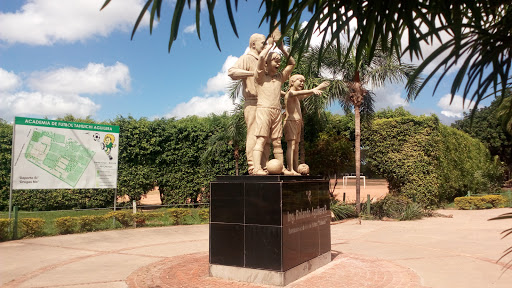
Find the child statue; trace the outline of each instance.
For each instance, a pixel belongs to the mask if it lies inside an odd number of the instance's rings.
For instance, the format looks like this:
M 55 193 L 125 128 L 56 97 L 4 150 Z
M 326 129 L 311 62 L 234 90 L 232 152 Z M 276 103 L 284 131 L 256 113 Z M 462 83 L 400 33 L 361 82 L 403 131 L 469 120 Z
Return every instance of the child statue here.
M 313 94 L 320 95 L 325 88 L 329 86 L 328 80 L 322 83 L 315 88 L 310 90 L 303 90 L 305 80 L 304 75 L 296 74 L 290 77 L 289 86 L 289 90 L 286 92 L 284 100 L 285 106 L 284 132 L 287 143 L 287 152 L 286 156 L 287 162 L 287 167 L 291 175 L 302 175 L 298 173 L 298 148 L 300 140 L 302 123 L 303 123 L 300 105 L 300 101 Z
M 256 143 L 253 150 L 253 156 L 254 166 L 253 175 L 265 175 L 269 173 L 262 169 L 261 157 L 263 152 L 264 146 L 268 139 L 272 141 L 274 157 L 284 164 L 284 160 L 283 151 L 281 146 L 282 128 L 281 106 L 280 101 L 282 84 L 288 79 L 295 65 L 295 61 L 284 48 L 282 42 L 278 47 L 288 61 L 287 65 L 282 72 L 278 71 L 280 65 L 281 57 L 278 53 L 270 51 L 274 44 L 274 40 L 272 37 L 268 39 L 268 43 L 260 54 L 257 67 L 255 74 L 255 80 L 257 95 L 256 123 L 257 127 L 255 132 L 256 138 Z M 283 173 L 290 174 L 287 170 L 283 168 Z

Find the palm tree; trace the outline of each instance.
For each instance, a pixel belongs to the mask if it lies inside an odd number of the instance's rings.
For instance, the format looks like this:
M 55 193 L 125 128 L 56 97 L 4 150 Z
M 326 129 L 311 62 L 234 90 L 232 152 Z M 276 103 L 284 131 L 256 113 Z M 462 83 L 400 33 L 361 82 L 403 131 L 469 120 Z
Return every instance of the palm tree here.
M 505 131 L 507 131 L 511 136 L 512 134 L 512 93 L 510 89 L 506 89 L 508 90 L 504 93 L 505 97 L 501 99 L 501 103 L 497 110 L 497 116 L 501 119 L 502 125 Z
M 230 145 L 234 149 L 233 151 L 235 163 L 235 173 L 237 177 L 239 173 L 240 148 L 246 145 L 245 144 L 246 130 L 243 112 L 243 104 L 236 104 L 232 114 L 228 119 L 226 125 L 208 139 L 208 147 L 201 156 L 201 160 L 204 164 L 210 159 L 219 155 L 225 145 Z
M 373 112 L 373 99 L 375 95 L 369 90 L 369 87 L 374 88 L 380 87 L 387 82 L 394 83 L 407 81 L 414 71 L 415 67 L 412 65 L 400 63 L 398 58 L 378 50 L 372 58 L 363 58 L 364 61 L 357 62 L 354 58 L 356 53 L 347 50 L 347 47 L 340 47 L 328 46 L 320 54 L 320 48 L 316 47 L 310 50 L 305 56 L 312 63 L 311 59 L 316 59 L 319 65 L 315 68 L 321 71 L 324 78 L 330 80 L 331 84 L 327 91 L 328 103 L 338 102 L 346 112 L 353 109 L 355 118 L 355 159 L 356 181 L 356 211 L 360 214 L 360 185 L 361 145 L 360 141 L 361 137 L 361 113 L 366 114 Z M 408 94 L 408 99 L 413 99 L 418 91 L 419 84 L 419 79 L 406 87 Z M 352 56 L 345 61 L 337 56 L 340 50 L 344 54 Z

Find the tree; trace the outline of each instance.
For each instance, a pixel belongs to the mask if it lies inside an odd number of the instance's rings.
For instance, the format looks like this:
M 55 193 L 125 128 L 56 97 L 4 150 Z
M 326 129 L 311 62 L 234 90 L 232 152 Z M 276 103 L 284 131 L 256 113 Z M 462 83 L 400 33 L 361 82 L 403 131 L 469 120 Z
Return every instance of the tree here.
M 246 129 L 243 110 L 243 104 L 237 104 L 234 111 L 233 115 L 229 116 L 225 115 L 227 117 L 227 123 L 216 133 L 211 136 L 208 140 L 207 147 L 201 156 L 201 161 L 203 165 L 213 158 L 217 158 L 220 153 L 219 152 L 224 150 L 226 145 L 233 147 L 233 155 L 235 163 L 235 175 L 239 176 L 239 163 L 241 155 L 240 154 L 241 148 L 245 147 Z
M 381 50 L 377 50 L 373 58 L 363 58 L 364 61 L 358 63 L 355 58 L 356 56 L 355 51 L 351 52 L 346 52 L 350 47 L 339 47 L 331 46 L 324 49 L 323 53 L 321 53 L 322 48 L 316 47 L 312 48 L 306 58 L 316 59 L 319 64 L 317 67 L 318 71 L 326 71 L 330 76 L 331 83 L 326 94 L 331 102 L 337 101 L 345 110 L 354 110 L 355 132 L 355 162 L 356 184 L 356 212 L 360 213 L 360 184 L 361 154 L 361 111 L 365 114 L 373 112 L 373 100 L 374 94 L 366 88 L 370 85 L 374 88 L 381 86 L 387 82 L 392 82 L 407 81 L 414 71 L 414 66 L 400 63 L 399 59 L 391 55 L 386 54 Z M 408 97 L 412 98 L 416 95 L 419 82 L 407 86 L 408 93 Z M 346 61 L 343 61 L 336 56 L 339 50 L 345 54 L 353 56 Z
M 512 135 L 512 93 L 509 88 L 506 93 L 500 105 L 497 110 L 497 115 L 498 117 L 501 121 L 503 129 L 511 135 Z
M 0 118 L 0 210 L 2 211 L 6 210 L 9 206 L 9 191 L 11 168 L 12 139 L 13 127 L 8 123 L 4 120 Z
M 260 25 L 265 21 L 269 24 L 269 35 L 279 26 L 283 36 L 290 30 L 298 31 L 303 16 L 310 19 L 305 27 L 298 35 L 298 40 L 292 50 L 298 50 L 300 55 L 307 51 L 314 33 L 319 32 L 323 34 L 321 47 L 328 47 L 334 43 L 339 49 L 337 53 L 338 59 L 346 61 L 350 58 L 353 48 L 356 67 L 366 60 L 372 61 L 377 52 L 381 49 L 398 58 L 407 53 L 410 57 L 424 58 L 422 44 L 430 45 L 435 39 L 442 44 L 420 64 L 410 78 L 408 84 L 414 84 L 428 65 L 440 62 L 428 76 L 420 89 L 440 71 L 443 71 L 437 83 L 441 81 L 451 67 L 458 70 L 451 89 L 452 97 L 463 87 L 463 99 L 470 99 L 477 104 L 488 94 L 487 90 L 492 87 L 495 92 L 511 87 L 512 79 L 510 72 L 512 57 L 510 41 L 512 34 L 512 6 L 509 0 L 462 0 L 457 2 L 440 0 L 382 1 L 354 0 L 350 1 L 318 0 L 276 1 L 260 0 L 264 13 Z M 174 6 L 169 43 L 169 52 L 173 43 L 177 38 L 183 11 L 187 3 L 190 10 L 191 0 L 177 0 Z M 150 34 L 156 17 L 160 19 L 163 0 L 147 0 L 134 26 L 132 37 L 146 12 L 150 13 Z M 214 12 L 216 1 L 206 0 L 208 17 L 217 46 L 220 47 Z M 225 5 L 233 31 L 238 36 L 233 14 L 232 1 L 238 8 L 238 0 L 227 0 Z M 201 0 L 196 0 L 196 30 L 200 39 L 201 7 Z M 344 39 L 348 37 L 349 49 L 341 51 Z M 112 0 L 106 0 L 101 8 L 105 8 Z M 450 35 L 450 40 L 443 40 L 442 35 Z M 402 48 L 402 39 L 408 42 Z
M 345 136 L 321 132 L 317 140 L 313 143 L 308 145 L 308 151 L 310 156 L 307 157 L 310 168 L 311 174 L 316 175 L 321 175 L 329 179 L 335 178 L 334 186 L 330 190 L 331 197 L 334 197 L 334 190 L 337 184 L 338 177 L 351 165 L 354 164 L 354 154 L 352 148 L 353 143 L 350 142 Z
M 451 126 L 467 133 L 473 137 L 478 139 L 487 146 L 491 154 L 499 156 L 500 161 L 504 162 L 508 169 L 508 178 L 510 178 L 510 174 L 512 170 L 512 135 L 509 134 L 503 129 L 502 122 L 499 117 L 500 106 L 506 103 L 505 100 L 501 101 L 501 99 L 497 98 L 487 107 L 478 109 L 474 109 L 469 113 L 465 113 L 463 120 L 458 120 Z
M 390 193 L 405 195 L 426 207 L 435 208 L 444 202 L 451 202 L 456 197 L 463 196 L 469 193 L 490 193 L 498 191 L 501 183 L 503 170 L 500 163 L 493 158 L 486 147 L 478 140 L 461 131 L 442 125 L 434 114 L 433 116 L 409 116 L 374 120 L 366 136 L 369 146 L 367 158 L 374 169 L 388 181 Z

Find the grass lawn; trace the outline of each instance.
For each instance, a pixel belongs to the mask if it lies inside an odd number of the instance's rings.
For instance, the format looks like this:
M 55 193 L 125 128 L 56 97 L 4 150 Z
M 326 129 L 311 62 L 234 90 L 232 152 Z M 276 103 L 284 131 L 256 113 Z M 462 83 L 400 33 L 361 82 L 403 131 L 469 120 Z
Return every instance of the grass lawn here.
M 144 227 L 154 227 L 176 225 L 176 224 L 185 225 L 190 225 L 206 223 L 209 222 L 204 213 L 200 214 L 200 211 L 204 211 L 206 209 L 190 208 L 184 208 L 190 212 L 183 216 L 173 216 L 172 213 L 173 209 L 165 208 L 159 208 L 159 209 L 147 211 L 137 211 L 140 215 L 158 213 L 159 217 L 153 217 L 147 220 L 143 224 Z M 97 216 L 103 216 L 113 211 L 109 209 L 102 210 L 74 210 L 52 211 L 39 211 L 35 212 L 21 211 L 18 212 L 18 219 L 29 218 L 39 218 L 45 220 L 42 235 L 47 236 L 58 235 L 59 233 L 54 222 L 57 218 L 66 217 Z M 124 226 L 112 218 L 97 226 L 97 230 L 103 230 L 120 229 Z M 8 218 L 8 212 L 0 212 L 0 219 L 4 218 L 4 219 Z M 132 211 L 130 210 L 116 210 L 119 211 Z M 11 218 L 14 218 L 14 214 L 11 214 Z

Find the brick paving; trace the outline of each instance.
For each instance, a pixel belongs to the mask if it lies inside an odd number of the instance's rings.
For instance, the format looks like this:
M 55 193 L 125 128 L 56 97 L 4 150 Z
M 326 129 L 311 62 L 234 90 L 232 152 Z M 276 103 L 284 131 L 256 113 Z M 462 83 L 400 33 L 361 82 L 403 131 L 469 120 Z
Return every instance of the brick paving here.
M 371 287 L 380 288 L 391 287 L 414 288 L 427 287 L 421 285 L 420 277 L 410 269 L 385 260 L 365 257 L 359 255 L 343 254 L 333 251 L 332 262 L 314 271 L 308 275 L 286 286 L 290 288 L 302 288 L 317 287 L 330 288 L 345 287 L 352 288 Z M 127 281 L 128 287 L 139 288 L 161 287 L 214 288 L 223 287 L 230 288 L 243 287 L 247 288 L 266 287 L 274 287 L 265 285 L 256 285 L 248 283 L 229 281 L 208 276 L 208 253 L 196 253 L 183 256 L 174 257 L 140 268 L 128 277 Z

